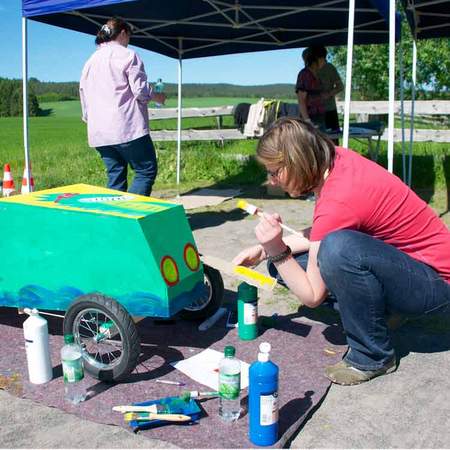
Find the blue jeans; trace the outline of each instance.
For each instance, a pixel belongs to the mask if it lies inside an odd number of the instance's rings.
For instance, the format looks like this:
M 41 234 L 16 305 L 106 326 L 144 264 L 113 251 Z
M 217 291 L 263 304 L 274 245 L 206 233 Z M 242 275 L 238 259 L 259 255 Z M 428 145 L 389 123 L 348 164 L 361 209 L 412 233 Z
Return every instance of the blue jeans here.
M 363 370 L 376 370 L 388 363 L 395 355 L 386 321 L 387 314 L 393 312 L 405 314 L 410 316 L 440 312 L 450 307 L 450 284 L 443 280 L 433 268 L 412 258 L 398 249 L 364 233 L 348 230 L 340 230 L 329 234 L 322 241 L 319 249 L 318 260 L 321 275 L 327 287 L 336 296 L 349 349 L 344 359 L 353 366 Z
M 157 174 L 157 163 L 155 151 L 152 141 L 148 134 L 142 137 L 126 143 L 108 146 L 96 147 L 97 151 L 99 152 L 107 170 L 108 182 L 108 188 L 126 192 L 128 183 L 127 179 L 128 163 L 135 172 L 134 180 L 128 192 L 146 196 L 151 194 L 152 187 Z

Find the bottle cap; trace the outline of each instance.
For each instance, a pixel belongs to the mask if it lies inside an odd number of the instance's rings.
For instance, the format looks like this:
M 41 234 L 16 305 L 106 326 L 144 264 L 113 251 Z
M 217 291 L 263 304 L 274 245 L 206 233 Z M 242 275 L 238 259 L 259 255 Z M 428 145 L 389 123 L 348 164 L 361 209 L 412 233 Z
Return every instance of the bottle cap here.
M 269 353 L 265 353 L 260 352 L 259 354 L 258 352 L 258 361 L 261 362 L 268 362 L 269 360 Z
M 269 353 L 271 351 L 271 347 L 270 343 L 266 342 L 262 342 L 259 347 L 260 352 L 265 353 Z
M 67 344 L 74 343 L 74 336 L 71 334 L 67 334 L 65 335 L 64 336 L 64 343 Z
M 224 353 L 225 357 L 234 357 L 235 355 L 235 347 L 231 346 L 226 346 L 224 349 Z
M 253 301 L 257 300 L 258 295 L 257 292 L 257 288 L 254 286 L 250 285 L 245 282 L 243 282 L 239 284 L 238 289 L 238 299 L 243 300 L 248 300 Z
M 24 313 L 25 313 L 31 316 L 34 315 L 34 316 L 39 314 L 39 311 L 35 308 L 31 309 L 29 308 L 25 308 L 23 309 Z

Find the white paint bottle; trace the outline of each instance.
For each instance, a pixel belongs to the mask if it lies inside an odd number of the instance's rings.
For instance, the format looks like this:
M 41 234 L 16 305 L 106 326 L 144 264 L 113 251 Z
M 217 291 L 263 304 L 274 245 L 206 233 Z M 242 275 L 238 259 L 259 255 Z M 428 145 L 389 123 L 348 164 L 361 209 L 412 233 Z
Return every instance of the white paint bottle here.
M 40 315 L 37 309 L 24 308 L 24 312 L 30 316 L 25 321 L 23 325 L 29 377 L 30 382 L 34 384 L 42 384 L 52 380 L 52 366 L 50 356 L 49 346 L 48 327 L 47 320 Z

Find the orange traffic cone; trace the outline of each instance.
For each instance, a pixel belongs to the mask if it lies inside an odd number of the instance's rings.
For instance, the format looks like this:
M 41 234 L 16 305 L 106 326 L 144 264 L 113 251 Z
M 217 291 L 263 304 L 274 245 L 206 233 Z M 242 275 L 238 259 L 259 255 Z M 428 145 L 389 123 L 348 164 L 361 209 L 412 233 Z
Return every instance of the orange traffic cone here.
M 8 197 L 13 193 L 16 191 L 15 186 L 11 173 L 10 165 L 9 164 L 5 164 L 4 168 L 3 183 L 3 195 L 4 197 Z
M 30 167 L 30 171 L 29 169 L 30 175 L 30 183 L 28 183 L 28 180 L 26 166 L 24 169 L 23 177 L 22 181 L 21 194 L 27 194 L 34 191 L 34 180 L 31 171 L 31 164 Z

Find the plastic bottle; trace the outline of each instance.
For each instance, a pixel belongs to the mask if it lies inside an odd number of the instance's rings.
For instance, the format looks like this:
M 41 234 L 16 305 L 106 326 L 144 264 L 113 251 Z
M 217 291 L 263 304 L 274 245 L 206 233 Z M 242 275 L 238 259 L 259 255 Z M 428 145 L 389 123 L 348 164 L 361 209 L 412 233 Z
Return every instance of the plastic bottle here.
M 238 334 L 240 339 L 245 340 L 254 340 L 258 335 L 258 316 L 257 305 L 258 295 L 257 288 L 242 281 L 238 287 Z
M 70 334 L 64 336 L 65 345 L 61 348 L 61 357 L 63 369 L 65 395 L 65 399 L 73 404 L 77 404 L 85 400 L 86 396 L 86 392 L 82 382 L 84 375 L 84 368 L 82 355 L 82 351 L 80 345 L 74 342 L 74 336 Z
M 155 82 L 154 89 L 155 93 L 163 93 L 164 89 L 164 83 L 163 83 L 161 78 L 158 78 L 156 84 Z M 161 108 L 163 104 L 156 102 L 155 103 L 156 108 Z
M 30 315 L 24 322 L 23 326 L 27 359 L 29 379 L 32 384 L 42 384 L 52 380 L 52 366 L 50 356 L 48 330 L 48 325 L 46 319 L 39 315 L 37 309 L 33 309 L 25 308 L 25 312 Z
M 278 439 L 278 379 L 279 371 L 278 366 L 269 360 L 269 354 L 271 347 L 269 343 L 265 342 L 260 344 L 258 356 L 258 360 L 251 365 L 249 371 L 249 439 L 253 444 L 261 446 L 269 446 L 275 444 Z
M 219 395 L 220 399 L 219 410 L 219 414 L 222 419 L 227 422 L 235 421 L 239 418 L 241 410 L 240 407 L 240 361 L 235 358 L 235 348 L 232 346 L 226 346 L 224 350 L 224 358 L 220 361 L 219 368 Z

